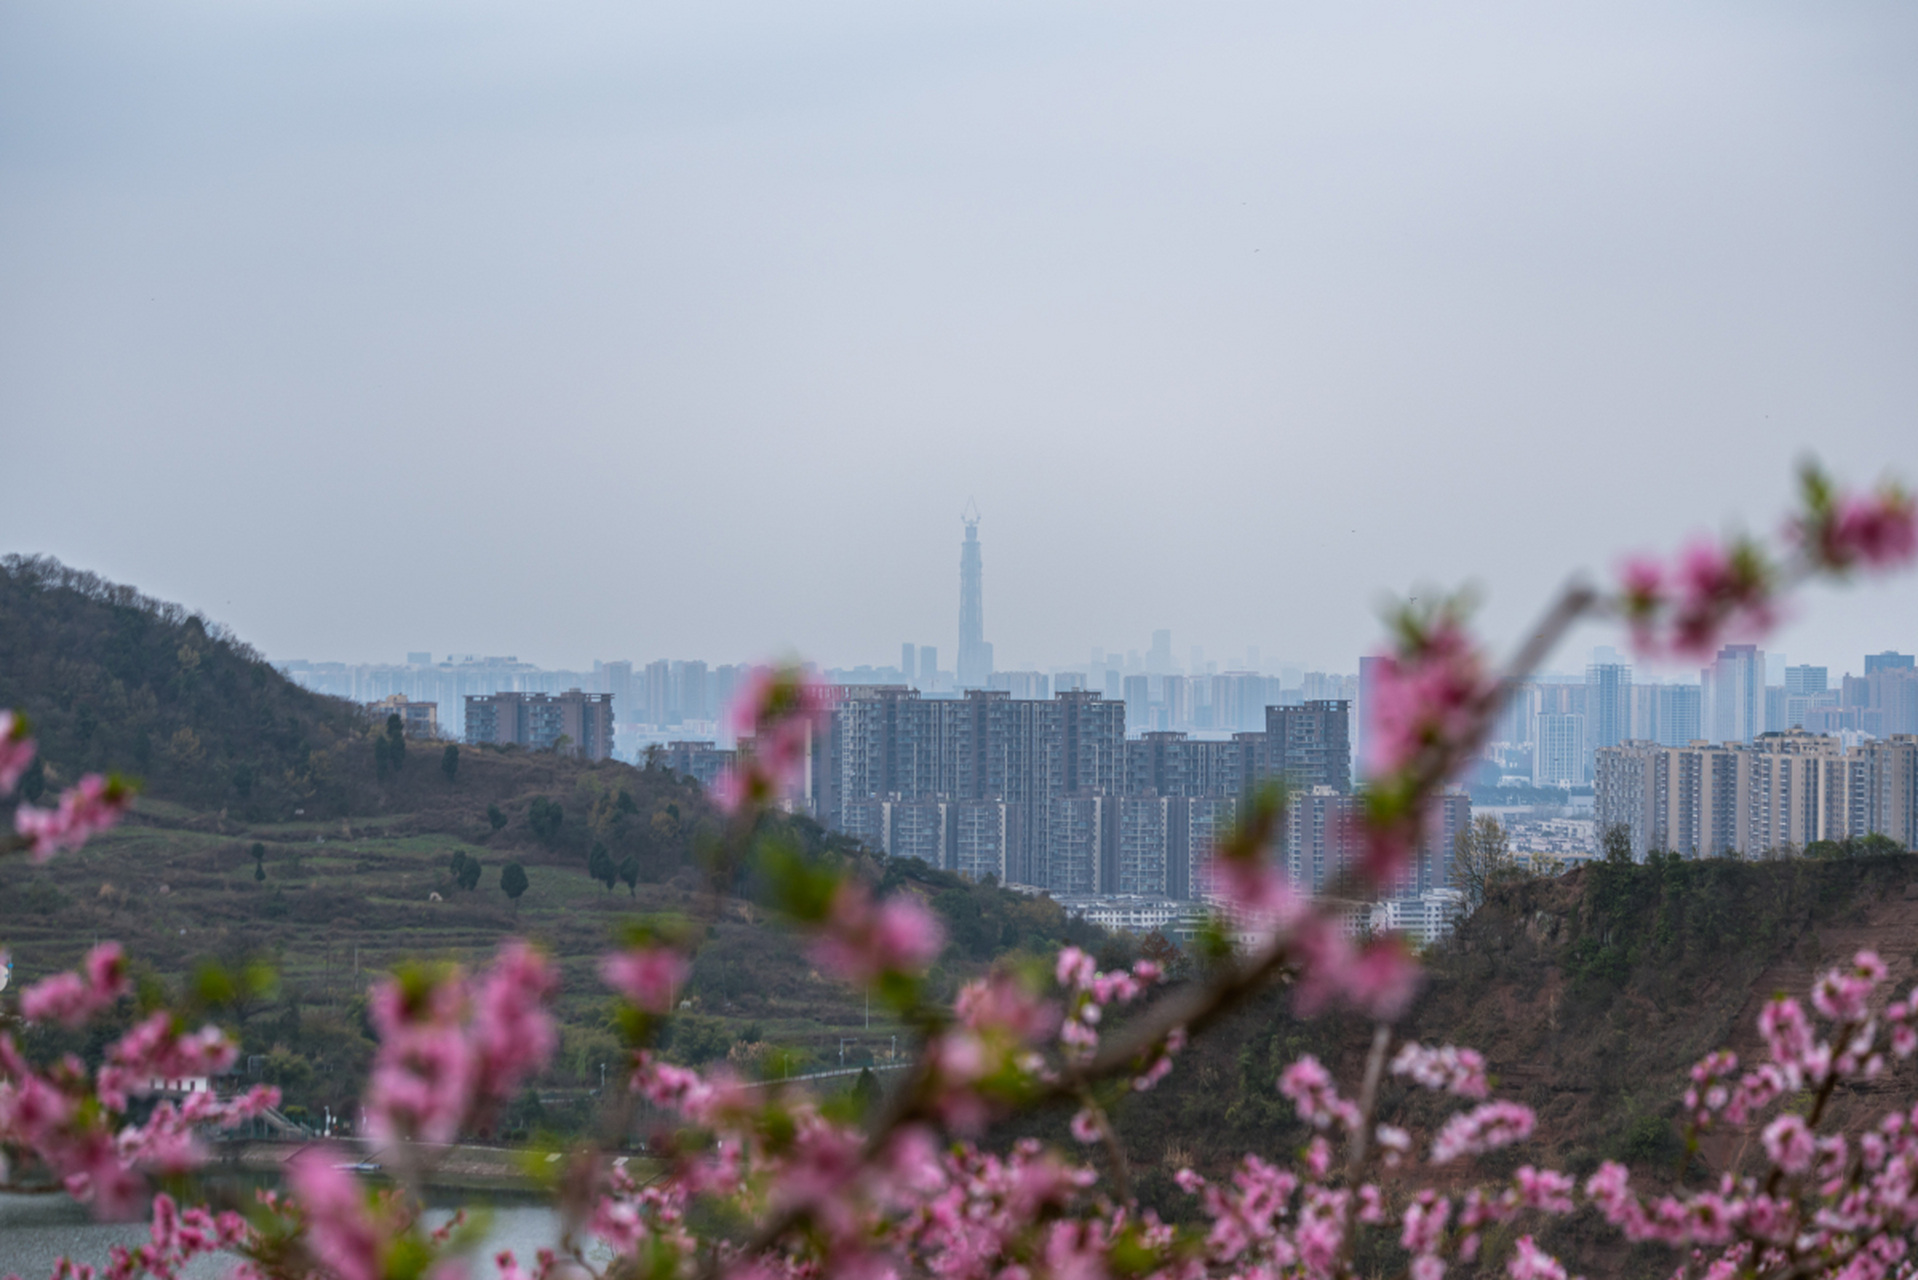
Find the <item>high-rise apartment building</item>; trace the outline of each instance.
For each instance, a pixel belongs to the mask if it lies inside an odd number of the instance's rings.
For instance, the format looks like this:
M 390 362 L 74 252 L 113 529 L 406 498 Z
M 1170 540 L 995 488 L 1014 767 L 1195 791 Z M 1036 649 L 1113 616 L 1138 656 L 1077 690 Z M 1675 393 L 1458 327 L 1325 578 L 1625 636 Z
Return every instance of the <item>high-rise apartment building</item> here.
M 1127 707 L 1090 690 L 1063 690 L 1050 699 L 1015 699 L 1008 690 L 973 690 L 958 699 L 922 698 L 917 691 L 897 686 L 842 686 L 830 724 L 815 740 L 807 803 L 816 818 L 898 856 L 908 848 L 946 868 L 1067 893 L 1151 893 L 1185 896 L 1196 892 L 1195 875 L 1219 826 L 1232 820 L 1246 791 L 1266 777 L 1283 774 L 1293 779 L 1295 792 L 1350 796 L 1348 703 L 1333 701 L 1267 709 L 1266 732 L 1241 732 L 1224 739 L 1194 739 L 1181 732 L 1153 732 L 1127 739 Z
M 1913 671 L 1915 667 L 1915 656 L 1888 650 L 1877 654 L 1866 655 L 1864 659 L 1864 673 L 1866 677 L 1882 671 Z
M 375 703 L 368 704 L 369 715 L 376 728 L 384 728 L 389 715 L 400 715 L 404 735 L 409 738 L 429 740 L 439 737 L 438 716 L 438 704 L 434 702 L 409 700 L 403 695 L 396 694 Z
M 1766 666 L 1764 653 L 1752 644 L 1736 644 L 1723 646 L 1711 664 L 1701 671 L 1701 681 L 1704 697 L 1704 727 L 1710 739 L 1726 743 L 1750 741 L 1765 731 L 1765 711 Z
M 1690 856 L 1761 852 L 1877 833 L 1910 848 L 1918 842 L 1913 800 L 1918 794 L 1918 737 L 1903 735 L 1846 749 L 1838 738 L 1795 731 L 1763 735 L 1754 742 L 1669 748 L 1636 741 L 1598 752 L 1594 814 L 1601 829 L 1620 823 L 1630 830 L 1635 857 L 1643 858 L 1649 849 L 1666 849 Z
M 1632 669 L 1629 665 L 1614 661 L 1595 662 L 1587 666 L 1585 700 L 1586 751 L 1590 751 L 1628 741 L 1632 735 Z M 1608 652 L 1603 656 L 1616 657 Z
M 1590 758 L 1585 745 L 1585 716 L 1581 713 L 1542 711 L 1536 716 L 1533 779 L 1535 785 L 1553 787 L 1570 787 L 1583 785 L 1588 779 L 1587 762 Z
M 1045 700 L 1051 696 L 1051 678 L 1044 673 L 1033 671 L 1017 672 L 995 671 L 987 679 L 987 688 L 1006 692 L 1015 700 Z
M 1145 657 L 1145 667 L 1148 674 L 1159 675 L 1170 674 L 1174 669 L 1171 647 L 1171 633 L 1168 628 L 1153 631 L 1151 646 Z
M 1702 699 L 1701 687 L 1695 684 L 1633 684 L 1632 689 L 1632 714 L 1630 731 L 1622 741 L 1648 741 L 1671 747 L 1683 746 L 1702 737 L 1701 711 Z
M 1122 693 L 1125 706 L 1128 732 L 1135 733 L 1143 732 L 1150 727 L 1149 722 L 1151 702 L 1150 695 L 1150 678 L 1142 674 L 1123 676 Z
M 1268 706 L 1265 712 L 1265 758 L 1260 773 L 1286 778 L 1298 790 L 1323 787 L 1344 795 L 1352 791 L 1352 765 L 1350 743 L 1350 702 L 1343 700 L 1308 701 L 1296 706 Z
M 1783 688 L 1784 704 L 1783 723 L 1773 727 L 1785 729 L 1810 729 L 1813 724 L 1813 712 L 1820 707 L 1836 703 L 1836 696 L 1829 696 L 1827 668 L 1807 665 L 1785 667 Z
M 1373 749 L 1370 726 L 1374 710 L 1374 690 L 1383 665 L 1388 659 L 1382 656 L 1366 655 L 1359 658 L 1357 695 L 1354 708 L 1357 720 L 1356 733 L 1356 767 L 1361 776 L 1366 773 Z M 1501 738 L 1495 730 L 1495 740 L 1516 740 Z
M 593 760 L 607 759 L 613 752 L 613 696 L 609 693 L 587 693 L 574 689 L 558 694 L 503 692 L 490 695 L 468 695 L 465 700 L 465 741 L 470 744 L 517 745 L 540 751 L 564 746 L 565 751 Z
M 639 676 L 643 691 L 643 714 L 640 718 L 655 725 L 674 725 L 682 723 L 683 717 L 675 697 L 675 684 L 672 673 L 672 663 L 662 659 L 648 663 Z
M 1784 674 L 1784 687 L 1788 695 L 1794 697 L 1806 697 L 1826 692 L 1828 680 L 1828 669 L 1821 666 L 1800 665 L 1786 667 Z
M 993 669 L 992 646 L 985 640 L 983 610 L 983 564 L 978 534 L 979 512 L 969 504 L 963 518 L 965 533 L 961 555 L 958 664 L 957 675 L 961 689 L 985 688 Z

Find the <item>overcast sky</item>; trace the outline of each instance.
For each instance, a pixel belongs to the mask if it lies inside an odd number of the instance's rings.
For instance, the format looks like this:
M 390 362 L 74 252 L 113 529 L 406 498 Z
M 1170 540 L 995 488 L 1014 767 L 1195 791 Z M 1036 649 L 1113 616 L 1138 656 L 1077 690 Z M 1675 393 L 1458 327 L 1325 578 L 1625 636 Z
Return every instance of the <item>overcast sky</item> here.
M 970 497 L 984 513 L 987 631 L 1002 667 L 1082 663 L 1091 647 L 1144 649 L 1158 626 L 1227 666 L 1251 643 L 1266 661 L 1354 670 L 1384 594 L 1476 582 L 1488 632 L 1508 641 L 1567 573 L 1737 523 L 1770 529 L 1807 450 L 1857 480 L 1918 465 L 1918 5 L 1552 3 L 731 3 L 6 2 L 0 17 L 0 551 L 45 552 L 219 618 L 272 656 L 399 661 L 407 650 L 509 654 L 556 667 L 609 658 L 809 656 L 830 664 L 895 662 L 902 639 L 956 650 L 959 513 Z M 1770 648 L 1857 672 L 1863 651 L 1918 646 L 1918 578 L 1810 598 Z M 1580 666 L 1595 629 L 1555 665 Z

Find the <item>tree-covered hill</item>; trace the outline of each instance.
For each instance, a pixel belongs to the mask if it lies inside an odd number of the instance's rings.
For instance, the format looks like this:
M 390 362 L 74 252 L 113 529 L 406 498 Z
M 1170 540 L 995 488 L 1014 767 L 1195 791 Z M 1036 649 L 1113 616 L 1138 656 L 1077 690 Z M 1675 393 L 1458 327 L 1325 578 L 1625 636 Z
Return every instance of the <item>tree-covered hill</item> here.
M 1892 991 L 1903 994 L 1918 975 L 1918 856 L 1902 854 L 1767 861 L 1659 859 L 1641 866 L 1596 864 L 1556 877 L 1498 885 L 1452 940 L 1429 955 L 1424 990 L 1397 1029 L 1406 1038 L 1476 1047 L 1486 1055 L 1497 1095 L 1533 1106 L 1539 1121 L 1533 1141 L 1498 1152 L 1481 1166 L 1506 1171 L 1526 1162 L 1588 1175 L 1604 1160 L 1620 1160 L 1655 1186 L 1681 1175 L 1695 1186 L 1706 1180 L 1705 1162 L 1687 1162 L 1679 1121 L 1688 1068 L 1711 1050 L 1730 1046 L 1748 1065 L 1764 1060 L 1755 1020 L 1764 1002 L 1780 990 L 1803 997 L 1817 973 L 1871 947 L 1889 964 Z M 1306 1052 L 1328 1063 L 1348 1090 L 1357 1086 L 1373 1028 L 1355 1016 L 1297 1019 L 1283 987 L 1256 998 L 1192 1046 L 1157 1090 L 1127 1099 L 1115 1117 L 1145 1199 L 1171 1218 L 1191 1214 L 1195 1202 L 1172 1183 L 1182 1163 L 1219 1177 L 1247 1150 L 1270 1158 L 1300 1149 L 1312 1134 L 1274 1085 L 1280 1070 Z M 1548 1225 L 1542 1234 L 1554 1251 L 1588 1275 L 1669 1275 L 1667 1255 L 1624 1251 L 1589 1209 Z M 1918 1062 L 1896 1062 L 1869 1089 L 1841 1089 L 1832 1112 L 1842 1127 L 1859 1125 L 1893 1099 L 1918 1097 Z M 1429 1135 L 1452 1105 L 1388 1077 L 1380 1094 L 1382 1118 Z M 1758 1149 L 1751 1132 L 1727 1128 L 1707 1138 L 1702 1155 L 1722 1170 Z M 1397 1275 L 1403 1255 L 1368 1259 L 1365 1274 Z M 1422 1167 L 1405 1171 L 1401 1180 L 1431 1175 Z
M 143 778 L 148 794 L 199 806 L 268 814 L 309 805 L 319 812 L 345 812 L 358 798 L 351 787 L 315 768 L 315 758 L 361 736 L 365 717 L 352 704 L 303 690 L 280 675 L 257 652 L 205 617 L 44 557 L 10 556 L 0 561 L 0 704 L 29 714 L 40 745 L 40 767 L 27 783 L 29 796 L 91 770 L 124 772 Z

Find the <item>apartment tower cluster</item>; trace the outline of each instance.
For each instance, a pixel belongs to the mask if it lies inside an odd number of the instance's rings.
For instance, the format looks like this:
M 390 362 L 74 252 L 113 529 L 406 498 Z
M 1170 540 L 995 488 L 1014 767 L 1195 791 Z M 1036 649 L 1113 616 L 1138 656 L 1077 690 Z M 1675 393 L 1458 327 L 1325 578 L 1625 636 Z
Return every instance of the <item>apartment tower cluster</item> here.
M 1203 863 L 1217 831 L 1234 820 L 1250 791 L 1272 779 L 1284 779 L 1292 793 L 1283 845 L 1295 881 L 1316 890 L 1336 880 L 1360 855 L 1350 820 L 1353 815 L 1349 703 L 1335 700 L 1265 708 L 1265 730 L 1204 741 L 1173 730 L 1126 737 L 1125 706 L 1089 691 L 1069 690 L 1048 700 L 1018 699 L 998 690 L 970 690 L 958 699 L 927 698 L 905 685 L 837 688 L 837 708 L 816 737 L 803 803 L 817 819 L 892 855 L 914 857 L 953 871 L 1073 895 L 1203 896 Z M 1463 794 L 1446 796 L 1399 894 L 1445 886 L 1452 838 L 1471 816 Z
M 1601 831 L 1619 824 L 1630 831 L 1634 856 L 1642 860 L 1650 850 L 1672 850 L 1688 857 L 1803 849 L 1814 842 L 1881 834 L 1908 848 L 1918 847 L 1918 736 L 1904 735 L 1847 746 L 1839 737 L 1795 730 L 1761 735 L 1755 741 L 1714 745 L 1701 740 L 1677 748 L 1639 740 L 1598 750 L 1595 781 L 1595 815 Z

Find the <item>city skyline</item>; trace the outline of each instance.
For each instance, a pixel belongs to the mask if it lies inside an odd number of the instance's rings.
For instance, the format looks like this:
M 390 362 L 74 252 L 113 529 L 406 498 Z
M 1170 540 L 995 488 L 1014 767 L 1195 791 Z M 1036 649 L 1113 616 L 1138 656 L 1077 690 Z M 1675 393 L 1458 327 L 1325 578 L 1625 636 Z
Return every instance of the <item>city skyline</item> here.
M 985 628 L 984 540 L 978 535 L 983 516 L 970 500 L 962 513 L 956 639 L 951 649 L 910 639 L 900 641 L 898 665 L 879 662 L 844 663 L 813 655 L 763 655 L 709 665 L 749 665 L 796 658 L 819 670 L 893 670 L 901 681 L 934 693 L 987 687 L 992 674 L 1032 673 L 1053 676 L 1076 672 L 1090 677 L 1116 666 L 1127 674 L 1196 676 L 1239 673 L 1301 677 L 1318 670 L 1346 676 L 1362 670 L 1375 653 L 1349 654 L 1350 668 L 1294 661 L 1283 655 L 1267 656 L 1255 641 L 1213 658 L 1200 643 L 1188 646 L 1182 662 L 1170 628 L 1154 628 L 1144 648 L 1088 646 L 1085 661 L 1001 663 Z M 1569 652 L 1554 653 L 1532 678 L 1549 682 L 1580 682 L 1597 664 L 1651 676 L 1637 685 L 1710 683 L 1705 664 L 1674 660 L 1646 661 L 1607 645 L 1593 645 L 1590 664 L 1582 664 Z M 1585 750 L 1622 741 L 1616 723 L 1630 712 L 1616 709 Z M 520 661 L 518 655 L 487 655 L 449 650 L 445 662 Z M 1764 719 L 1762 709 L 1746 709 L 1726 722 L 1734 733 Z M 544 666 L 548 671 L 590 670 L 607 661 L 658 661 L 634 656 L 620 658 L 594 657 L 589 666 Z M 1767 647 L 1770 664 L 1783 669 L 1789 655 Z M 276 658 L 276 662 L 342 662 L 339 658 Z M 435 650 L 407 650 L 410 658 L 431 658 Z M 1843 664 L 1813 664 L 1844 674 L 1852 674 Z M 709 662 L 709 655 L 664 660 Z M 940 654 L 953 654 L 954 666 L 941 665 Z M 1758 688 L 1768 683 L 1766 670 L 1755 676 Z M 1869 665 L 1861 662 L 1860 674 L 1869 675 Z M 1737 647 L 1756 651 L 1760 646 L 1748 644 Z

